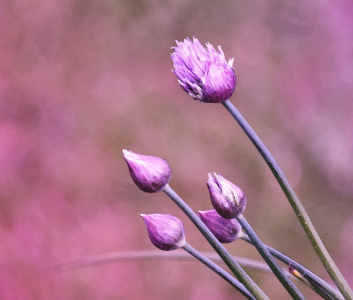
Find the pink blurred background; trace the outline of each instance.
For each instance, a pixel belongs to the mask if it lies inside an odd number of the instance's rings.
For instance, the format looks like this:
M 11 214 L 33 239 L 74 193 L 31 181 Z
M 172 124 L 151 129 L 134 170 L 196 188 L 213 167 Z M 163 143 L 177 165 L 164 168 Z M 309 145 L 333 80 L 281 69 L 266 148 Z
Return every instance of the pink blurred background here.
M 349 283 L 353 286 L 353 202 L 353 101 L 353 5 L 351 1 L 213 1 L 43 0 L 23 1 L 0 1 L 0 163 L 0 299 L 227 299 L 242 298 L 234 289 L 198 262 L 148 261 L 120 262 L 63 272 L 53 271 L 53 266 L 72 259 L 119 250 L 155 249 L 148 238 L 140 213 L 172 213 L 184 222 L 188 242 L 198 250 L 211 251 L 210 247 L 189 221 L 164 193 L 145 194 L 133 184 L 122 156 L 122 149 L 126 148 L 138 153 L 166 158 L 173 169 L 171 185 L 195 211 L 211 209 L 206 184 L 208 172 L 219 172 L 244 190 L 249 201 L 245 215 L 263 241 L 294 258 L 328 280 L 327 275 L 286 199 L 265 163 L 240 128 L 221 105 L 196 103 L 180 88 L 172 71 L 171 52 L 176 40 L 196 36 L 200 41 L 222 46 L 227 59 L 233 57 L 238 84 L 231 100 L 257 132 L 282 167 L 306 208 L 323 241 Z M 248 271 L 272 300 L 290 298 L 274 276 Z M 225 247 L 233 254 L 259 259 L 257 252 L 240 240 Z M 320 299 L 308 289 L 300 285 L 308 299 Z

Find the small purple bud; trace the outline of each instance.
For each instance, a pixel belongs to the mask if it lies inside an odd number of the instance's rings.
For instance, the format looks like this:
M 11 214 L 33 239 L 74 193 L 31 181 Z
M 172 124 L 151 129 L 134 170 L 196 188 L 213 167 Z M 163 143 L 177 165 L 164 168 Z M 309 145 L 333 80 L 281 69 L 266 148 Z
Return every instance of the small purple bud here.
M 165 185 L 167 185 L 171 177 L 172 173 L 171 169 L 166 160 L 157 157 L 141 155 L 124 149 L 123 151 L 123 155 L 128 165 L 129 170 L 132 178 L 135 183 L 141 190 L 145 192 L 152 193 L 160 191 Z
M 227 219 L 231 219 L 235 218 L 243 213 L 245 209 L 246 205 L 246 198 L 244 192 L 237 186 L 224 178 L 220 175 L 214 174 L 215 178 L 210 174 L 208 174 L 209 178 L 206 184 L 209 190 L 211 201 L 213 206 L 220 216 Z
M 202 221 L 214 235 L 221 243 L 230 243 L 236 240 L 240 236 L 241 232 L 241 226 L 236 219 L 225 219 L 220 216 L 215 210 L 209 210 L 207 211 L 199 211 L 198 213 Z
M 141 214 L 141 215 L 145 222 L 149 237 L 153 245 L 162 250 L 167 251 L 174 250 L 179 248 L 183 246 L 185 242 L 185 232 L 183 224 L 179 219 L 171 215 L 165 214 L 153 214 L 147 215 Z
M 218 53 L 211 44 L 206 43 L 207 50 L 202 46 L 198 39 L 194 38 L 192 43 L 188 38 L 181 42 L 176 41 L 178 47 L 174 47 L 174 53 L 171 55 L 175 70 L 173 72 L 178 78 L 180 86 L 195 100 L 208 103 L 220 103 L 225 101 L 233 94 L 236 83 L 236 79 L 233 67 L 233 58 L 227 62 L 220 46 L 218 48 Z

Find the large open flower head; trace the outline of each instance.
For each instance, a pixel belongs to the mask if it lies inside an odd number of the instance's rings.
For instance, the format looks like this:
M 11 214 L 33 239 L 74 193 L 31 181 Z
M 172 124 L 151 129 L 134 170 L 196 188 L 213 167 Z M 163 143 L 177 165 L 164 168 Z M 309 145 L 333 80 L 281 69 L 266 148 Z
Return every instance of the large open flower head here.
M 175 70 L 172 72 L 177 76 L 180 85 L 193 99 L 201 102 L 214 103 L 220 103 L 226 100 L 233 94 L 236 83 L 236 79 L 233 67 L 233 58 L 227 62 L 220 46 L 218 46 L 218 53 L 211 44 L 207 43 L 205 49 L 202 45 L 195 37 L 192 42 L 188 38 L 181 42 L 176 41 L 177 45 L 174 49 L 174 53 L 171 55 Z

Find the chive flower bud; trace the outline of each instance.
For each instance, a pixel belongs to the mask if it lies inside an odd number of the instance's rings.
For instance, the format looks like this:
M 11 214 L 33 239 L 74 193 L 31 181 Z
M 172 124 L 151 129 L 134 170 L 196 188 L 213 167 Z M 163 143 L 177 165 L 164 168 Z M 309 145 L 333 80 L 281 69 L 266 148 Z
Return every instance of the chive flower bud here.
M 124 158 L 127 163 L 131 177 L 135 183 L 142 191 L 150 193 L 154 193 L 160 191 L 169 181 L 171 177 L 172 173 L 171 169 L 166 160 L 161 159 L 156 157 L 137 154 L 133 152 L 124 149 L 123 154 Z
M 235 218 L 243 213 L 245 209 L 246 205 L 246 198 L 244 192 L 237 186 L 220 175 L 214 174 L 215 178 L 210 174 L 208 174 L 209 179 L 206 184 L 209 190 L 211 201 L 213 206 L 220 216 L 227 219 L 231 219 Z
M 174 52 L 171 56 L 175 70 L 173 71 L 176 76 L 181 87 L 195 100 L 208 103 L 220 103 L 225 101 L 233 94 L 236 83 L 236 79 L 233 67 L 233 58 L 227 62 L 220 46 L 218 46 L 218 53 L 211 44 L 207 43 L 205 49 L 197 39 L 193 37 L 193 42 L 187 38 L 182 42 L 176 41 L 178 47 L 173 47 Z
M 171 215 L 165 214 L 153 214 L 147 215 L 141 214 L 141 215 L 145 222 L 149 237 L 153 245 L 162 250 L 167 251 L 174 250 L 179 248 L 183 246 L 185 242 L 185 232 L 183 224 L 179 219 Z
M 230 243 L 236 240 L 240 236 L 241 232 L 241 226 L 236 219 L 226 219 L 222 217 L 214 210 L 210 210 L 206 211 L 199 211 L 198 213 L 201 220 L 221 243 Z

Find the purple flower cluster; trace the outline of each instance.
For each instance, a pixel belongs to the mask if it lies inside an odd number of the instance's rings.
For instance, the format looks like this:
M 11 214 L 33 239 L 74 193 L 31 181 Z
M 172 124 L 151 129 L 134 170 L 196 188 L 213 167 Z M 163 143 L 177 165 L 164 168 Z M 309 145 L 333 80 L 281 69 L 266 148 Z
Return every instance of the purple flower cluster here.
M 208 174 L 209 178 L 207 185 L 209 191 L 212 204 L 216 210 L 204 211 L 199 211 L 199 216 L 204 223 L 221 243 L 230 243 L 237 239 L 241 233 L 241 226 L 235 218 L 244 212 L 246 204 L 246 198 L 244 192 L 237 186 L 220 175 L 214 174 L 214 178 L 211 174 Z M 137 154 L 131 151 L 123 150 L 124 157 L 128 165 L 131 177 L 137 186 L 143 191 L 151 193 L 160 191 L 167 185 L 171 177 L 171 169 L 167 162 L 161 158 Z M 185 234 L 182 222 L 174 216 L 168 215 L 153 214 L 151 215 L 141 215 L 145 222 L 151 242 L 158 248 L 167 251 L 179 248 L 185 243 Z
M 174 47 L 174 53 L 171 55 L 175 70 L 172 72 L 177 76 L 180 85 L 193 99 L 201 102 L 214 103 L 220 103 L 226 100 L 233 94 L 236 83 L 236 79 L 233 67 L 233 59 L 230 59 L 227 64 L 223 51 L 219 45 L 218 49 L 218 53 L 211 44 L 207 43 L 205 49 L 195 37 L 192 43 L 188 38 L 181 42 L 176 41 L 178 47 Z

